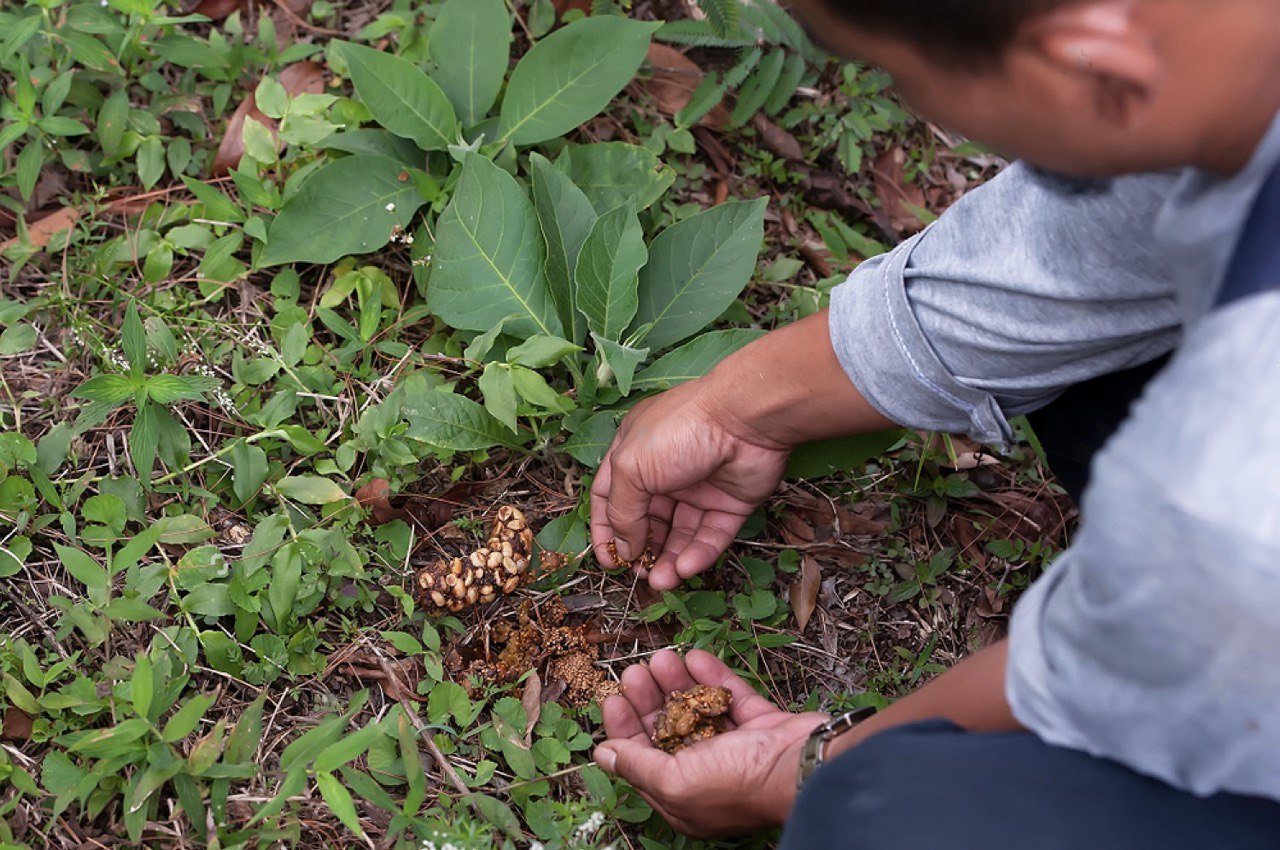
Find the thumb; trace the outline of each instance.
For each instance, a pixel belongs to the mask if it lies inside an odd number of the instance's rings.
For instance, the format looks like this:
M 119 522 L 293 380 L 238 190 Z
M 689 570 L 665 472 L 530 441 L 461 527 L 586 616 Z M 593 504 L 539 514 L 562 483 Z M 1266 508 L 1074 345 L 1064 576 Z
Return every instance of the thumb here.
M 670 779 L 674 757 L 649 744 L 626 739 L 608 740 L 597 747 L 594 753 L 594 760 L 601 769 L 625 779 L 638 789 L 652 794 L 666 780 Z

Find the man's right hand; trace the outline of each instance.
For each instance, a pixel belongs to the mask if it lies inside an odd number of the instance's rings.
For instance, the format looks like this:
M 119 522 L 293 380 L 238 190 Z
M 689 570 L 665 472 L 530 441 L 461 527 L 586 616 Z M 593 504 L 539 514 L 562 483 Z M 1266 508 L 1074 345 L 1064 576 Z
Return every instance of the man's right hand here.
M 657 557 L 647 576 L 653 590 L 666 591 L 711 566 L 733 540 L 749 515 L 774 491 L 782 477 L 791 449 L 750 433 L 721 408 L 706 379 L 693 381 L 641 402 L 626 416 L 593 484 L 591 493 L 592 541 L 597 558 L 608 567 L 615 563 L 608 544 L 615 539 L 618 557 L 627 561 L 639 558 L 648 546 Z
M 826 310 L 769 333 L 728 357 L 705 376 L 642 402 L 625 418 L 593 484 L 591 493 L 592 541 L 598 560 L 609 567 L 616 563 L 608 545 L 615 538 L 619 558 L 632 562 L 649 547 L 658 556 L 649 574 L 650 586 L 661 592 L 710 567 L 734 539 L 746 519 L 777 487 L 792 449 L 805 442 L 893 427 L 892 423 L 870 405 L 848 379 L 833 350 Z

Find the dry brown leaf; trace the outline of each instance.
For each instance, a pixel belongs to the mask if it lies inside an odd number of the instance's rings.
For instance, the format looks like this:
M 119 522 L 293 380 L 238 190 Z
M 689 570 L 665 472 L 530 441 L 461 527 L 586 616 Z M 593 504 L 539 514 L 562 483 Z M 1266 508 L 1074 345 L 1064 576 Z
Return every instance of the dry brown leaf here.
M 767 149 L 776 155 L 786 160 L 798 162 L 803 161 L 803 150 L 798 140 L 790 133 L 776 124 L 761 112 L 757 112 L 752 119 L 752 124 L 760 136 L 761 141 Z
M 539 718 L 542 704 L 542 682 L 537 670 L 533 669 L 529 674 L 525 682 L 521 700 L 527 716 L 527 723 L 524 732 L 524 739 L 527 746 L 532 744 L 532 732 Z
M 904 235 L 922 230 L 923 224 L 911 208 L 924 209 L 926 204 L 923 192 L 919 186 L 907 182 L 905 175 L 906 153 L 899 147 L 895 147 L 880 155 L 875 161 L 873 167 L 873 185 L 882 208 L 894 229 Z
M 264 114 L 257 108 L 255 94 L 251 92 L 232 115 L 210 168 L 210 177 L 224 176 L 237 165 L 244 154 L 243 141 L 243 129 L 246 118 L 251 117 L 268 128 L 278 143 L 277 122 Z M 290 96 L 304 93 L 320 94 L 324 88 L 324 68 L 312 61 L 303 61 L 287 66 L 278 74 L 278 81 Z
M 15 741 L 26 741 L 30 739 L 33 727 L 33 718 L 19 709 L 11 706 L 5 709 L 3 721 L 0 725 L 0 738 Z
M 562 17 L 567 12 L 573 10 L 589 15 L 591 11 L 592 0 L 553 0 L 553 5 L 558 17 Z
M 701 67 L 678 50 L 667 45 L 654 43 L 650 46 L 647 59 L 653 73 L 643 84 L 659 111 L 668 116 L 673 116 L 689 104 L 695 91 L 705 75 Z M 730 122 L 730 112 L 723 104 L 719 104 L 699 120 L 698 125 L 726 130 Z
M 249 0 L 201 0 L 190 9 L 188 13 L 203 15 L 215 21 L 221 20 L 236 11 L 241 11 L 247 9 Z
M 808 554 L 801 557 L 800 578 L 792 584 L 789 590 L 789 601 L 797 622 L 797 630 L 802 634 L 815 609 L 821 585 L 821 571 L 816 559 Z
M 38 248 L 45 248 L 56 233 L 71 229 L 82 213 L 78 208 L 69 206 L 60 208 L 28 225 L 27 230 L 30 244 Z M 16 236 L 0 243 L 0 252 L 20 243 L 20 238 Z

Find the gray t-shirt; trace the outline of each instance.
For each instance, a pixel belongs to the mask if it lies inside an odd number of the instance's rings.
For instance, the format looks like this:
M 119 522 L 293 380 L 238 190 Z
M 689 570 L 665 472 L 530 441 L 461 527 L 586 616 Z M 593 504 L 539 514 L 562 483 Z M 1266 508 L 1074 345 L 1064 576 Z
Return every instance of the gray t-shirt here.
M 1211 310 L 1243 223 L 1262 184 L 1280 161 L 1279 118 L 1248 166 L 1232 178 L 1216 178 L 1196 171 L 1116 179 L 1103 191 L 1068 196 L 1020 164 L 964 198 L 922 234 L 862 266 L 832 295 L 831 330 L 837 354 L 854 383 L 872 405 L 893 420 L 914 427 L 964 432 L 989 443 L 1009 440 L 1009 417 L 1041 407 L 1074 383 L 1178 351 L 1095 461 L 1076 542 L 1017 604 L 1011 626 L 1007 695 L 1017 718 L 1045 740 L 1115 760 L 1198 795 L 1226 791 L 1280 798 L 1280 499 L 1280 291 Z

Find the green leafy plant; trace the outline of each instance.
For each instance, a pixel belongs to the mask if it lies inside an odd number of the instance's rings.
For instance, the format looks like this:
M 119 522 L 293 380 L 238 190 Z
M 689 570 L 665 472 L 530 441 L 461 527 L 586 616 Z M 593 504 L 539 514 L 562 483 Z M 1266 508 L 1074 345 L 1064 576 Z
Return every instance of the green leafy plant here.
M 125 315 L 121 340 L 124 358 L 115 360 L 114 365 L 127 369 L 124 373 L 103 373 L 94 376 L 73 390 L 71 394 L 91 401 L 77 420 L 75 427 L 82 430 L 101 423 L 117 408 L 131 403 L 134 408 L 134 423 L 129 434 L 129 446 L 136 470 L 143 481 L 149 481 L 158 454 L 171 465 L 179 466 L 186 462 L 191 447 L 186 429 L 168 412 L 168 407 L 178 402 L 200 400 L 219 386 L 216 380 L 200 375 L 184 376 L 167 373 L 147 374 L 148 368 L 155 368 L 158 360 L 149 349 L 148 335 L 135 305 L 131 303 Z M 170 360 L 177 358 L 176 341 L 161 322 L 154 326 L 152 337 Z

